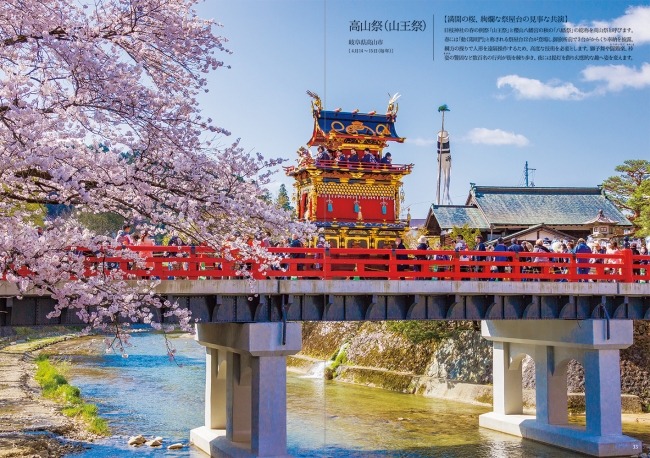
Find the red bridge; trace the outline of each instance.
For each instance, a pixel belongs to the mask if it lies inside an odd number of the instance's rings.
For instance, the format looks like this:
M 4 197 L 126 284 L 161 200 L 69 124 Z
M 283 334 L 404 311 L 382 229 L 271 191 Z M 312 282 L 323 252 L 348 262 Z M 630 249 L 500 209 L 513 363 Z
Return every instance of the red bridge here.
M 589 281 L 634 283 L 650 281 L 650 256 L 635 255 L 629 250 L 622 250 L 616 254 L 526 253 L 463 251 L 364 249 L 273 248 L 267 250 L 280 258 L 281 269 L 261 269 L 260 265 L 245 259 L 229 259 L 209 248 L 192 246 L 170 247 L 129 246 L 124 249 L 139 253 L 148 269 L 122 258 L 88 257 L 89 274 L 114 265 L 133 278 L 158 277 L 163 280 L 170 278 L 196 279 L 240 279 L 246 269 L 254 279 L 312 279 L 445 280 L 553 281 L 560 282 L 582 282 Z

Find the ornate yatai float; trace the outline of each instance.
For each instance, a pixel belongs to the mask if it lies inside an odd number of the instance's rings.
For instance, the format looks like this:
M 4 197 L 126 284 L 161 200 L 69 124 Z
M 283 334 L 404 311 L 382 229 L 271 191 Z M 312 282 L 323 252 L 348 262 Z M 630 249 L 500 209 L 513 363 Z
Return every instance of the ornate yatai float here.
M 408 230 L 408 220 L 400 220 L 400 206 L 403 202 L 402 178 L 411 172 L 413 165 L 386 163 L 386 156 L 391 154 L 384 151 L 389 142 L 403 143 L 405 139 L 397 134 L 395 128 L 398 106 L 396 102 L 398 94 L 391 97 L 385 114 L 378 114 L 374 111 L 362 114 L 357 110 L 345 112 L 340 109 L 325 111 L 317 94 L 307 91 L 313 99 L 312 110 L 314 121 L 312 137 L 307 143 L 308 147 L 324 148 L 332 159 L 315 158 L 304 146 L 298 150 L 298 166 L 285 167 L 286 174 L 294 178 L 297 218 L 315 224 L 325 236 L 332 248 L 381 248 L 388 245 Z M 355 162 L 353 156 L 355 149 L 361 158 L 367 148 L 373 159 L 368 162 Z M 334 157 L 340 153 L 339 160 Z

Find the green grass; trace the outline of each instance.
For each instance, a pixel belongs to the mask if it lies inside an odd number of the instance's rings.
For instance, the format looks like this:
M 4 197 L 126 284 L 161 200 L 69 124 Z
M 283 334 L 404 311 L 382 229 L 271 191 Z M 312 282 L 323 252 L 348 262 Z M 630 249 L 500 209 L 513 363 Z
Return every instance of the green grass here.
M 37 368 L 35 378 L 43 390 L 43 396 L 65 405 L 62 409 L 63 414 L 70 417 L 81 418 L 86 422 L 88 431 L 98 435 L 108 435 L 110 432 L 106 421 L 98 416 L 98 410 L 96 405 L 84 402 L 79 388 L 74 386 L 70 385 L 65 377 L 69 369 L 68 363 L 61 361 L 51 361 L 50 355 L 42 354 L 37 357 L 35 361 Z
M 330 358 L 330 362 L 328 365 L 328 369 L 334 373 L 339 366 L 347 362 L 347 348 L 349 347 L 349 343 L 345 343 L 341 348 L 333 353 Z

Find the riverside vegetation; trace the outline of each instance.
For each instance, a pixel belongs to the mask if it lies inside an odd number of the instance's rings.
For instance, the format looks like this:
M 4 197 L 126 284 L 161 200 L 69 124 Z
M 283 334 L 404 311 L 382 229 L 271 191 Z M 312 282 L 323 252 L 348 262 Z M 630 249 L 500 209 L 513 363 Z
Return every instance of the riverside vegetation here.
M 69 384 L 65 377 L 70 364 L 62 360 L 52 360 L 50 355 L 46 354 L 41 354 L 36 358 L 35 362 L 38 368 L 36 373 L 35 378 L 43 390 L 43 396 L 65 405 L 61 410 L 64 415 L 69 417 L 82 418 L 87 425 L 87 430 L 94 434 L 104 436 L 109 434 L 109 429 L 106 421 L 98 416 L 98 410 L 96 405 L 84 402 L 79 388 Z

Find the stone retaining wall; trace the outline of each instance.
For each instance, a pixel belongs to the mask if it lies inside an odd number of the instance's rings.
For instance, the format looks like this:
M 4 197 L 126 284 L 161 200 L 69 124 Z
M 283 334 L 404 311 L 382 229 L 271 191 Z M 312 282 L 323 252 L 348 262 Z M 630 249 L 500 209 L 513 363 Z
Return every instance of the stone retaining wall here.
M 299 354 L 288 358 L 289 371 L 305 374 L 310 373 L 316 363 L 327 361 L 330 365 L 338 355 L 339 364 L 328 374 L 338 382 L 351 383 L 401 392 L 477 404 L 492 405 L 492 345 L 475 331 L 460 331 L 450 338 L 414 344 L 401 334 L 390 331 L 385 322 L 340 322 L 312 323 L 303 324 L 303 351 Z M 624 413 L 637 413 L 650 407 L 650 323 L 635 322 L 635 345 L 621 352 L 622 391 L 627 394 L 622 397 Z M 569 367 L 568 387 L 570 411 L 575 413 L 584 412 L 584 375 L 580 364 L 572 360 Z M 524 389 L 524 407 L 529 410 L 535 407 L 534 364 L 530 358 L 523 362 Z M 339 354 L 343 348 L 344 359 Z

